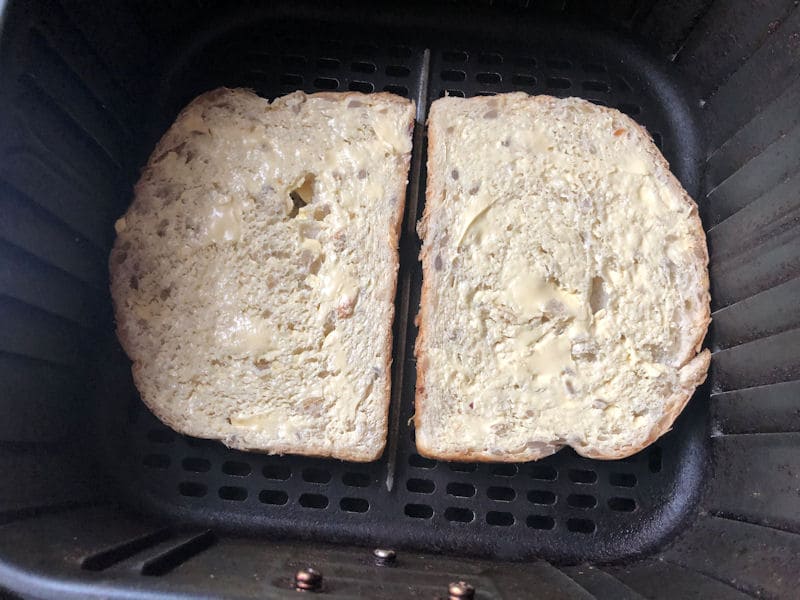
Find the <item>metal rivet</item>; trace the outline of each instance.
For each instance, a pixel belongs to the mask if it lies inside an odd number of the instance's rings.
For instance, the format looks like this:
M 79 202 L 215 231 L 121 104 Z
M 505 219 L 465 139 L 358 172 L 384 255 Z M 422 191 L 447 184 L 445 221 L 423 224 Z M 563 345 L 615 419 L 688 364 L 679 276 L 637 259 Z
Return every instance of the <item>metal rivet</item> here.
M 448 590 L 449 600 L 473 600 L 475 595 L 475 590 L 473 586 L 465 582 L 461 581 L 459 582 L 450 583 Z
M 396 560 L 396 554 L 395 550 L 379 548 L 374 550 L 373 551 L 373 556 L 375 560 L 376 565 L 381 566 L 390 566 L 394 564 Z
M 323 578 L 321 573 L 314 569 L 309 567 L 309 568 L 300 569 L 294 576 L 294 583 L 296 591 L 310 591 L 314 592 L 319 591 L 322 587 Z

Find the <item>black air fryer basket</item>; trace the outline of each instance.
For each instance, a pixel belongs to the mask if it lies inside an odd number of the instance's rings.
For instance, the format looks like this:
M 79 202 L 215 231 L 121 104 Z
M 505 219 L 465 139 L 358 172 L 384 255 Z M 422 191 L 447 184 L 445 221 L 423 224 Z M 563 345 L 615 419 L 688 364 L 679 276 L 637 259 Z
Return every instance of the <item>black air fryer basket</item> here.
M 296 598 L 295 574 L 301 570 L 301 583 L 328 598 L 448 598 L 448 583 L 463 580 L 475 588 L 475 598 L 795 598 L 800 587 L 800 9 L 793 0 L 762 2 L 692 0 L 579 2 L 570 0 L 252 3 L 145 1 L 12 0 L 0 5 L 0 591 L 36 598 Z M 421 278 L 415 227 L 425 200 L 426 110 L 438 97 L 482 95 L 512 91 L 584 98 L 622 110 L 646 127 L 701 210 L 710 248 L 713 324 L 707 343 L 714 353 L 710 375 L 670 433 L 633 458 L 595 462 L 566 450 L 536 463 L 491 465 L 437 462 L 417 455 L 413 439 L 414 345 Z M 140 166 L 182 106 L 199 93 L 221 85 L 252 88 L 266 99 L 301 90 L 389 91 L 415 100 L 418 110 L 397 287 L 390 440 L 382 459 L 372 464 L 237 452 L 215 442 L 176 435 L 153 417 L 140 401 L 114 333 L 106 263 L 117 219 L 127 207 Z

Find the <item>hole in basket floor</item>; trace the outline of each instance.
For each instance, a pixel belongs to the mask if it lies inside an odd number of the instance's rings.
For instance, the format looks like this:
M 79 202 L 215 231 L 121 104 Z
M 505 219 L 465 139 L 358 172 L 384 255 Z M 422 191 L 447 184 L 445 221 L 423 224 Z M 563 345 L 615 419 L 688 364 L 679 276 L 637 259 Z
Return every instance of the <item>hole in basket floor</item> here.
M 531 528 L 545 530 L 551 530 L 555 528 L 555 520 L 551 517 L 547 516 L 535 515 L 529 515 L 526 520 L 526 525 Z
M 458 51 L 446 51 L 442 53 L 442 57 L 445 62 L 460 63 L 464 63 L 468 61 L 468 56 L 466 52 Z
M 373 92 L 375 88 L 373 83 L 364 81 L 351 81 L 348 86 L 348 90 L 355 91 L 365 93 L 369 93 Z
M 363 61 L 358 61 L 351 64 L 351 70 L 361 73 L 374 73 L 377 69 L 375 63 Z
M 549 465 L 532 465 L 530 473 L 532 478 L 534 479 L 546 481 L 552 481 L 556 480 L 558 473 L 556 469 Z
M 476 463 L 450 463 L 449 466 L 450 469 L 455 472 L 459 472 L 470 473 L 476 471 L 477 467 Z
M 432 494 L 435 490 L 435 484 L 433 481 L 422 479 L 409 479 L 406 483 L 406 488 L 411 492 L 425 494 Z
M 568 476 L 571 481 L 576 483 L 591 484 L 595 483 L 597 480 L 597 476 L 596 472 L 588 470 L 580 469 L 570 469 L 568 472 Z
M 323 509 L 327 507 L 330 502 L 326 496 L 319 494 L 306 493 L 299 496 L 299 502 L 302 507 L 316 509 Z
M 490 466 L 490 474 L 500 477 L 514 477 L 518 473 L 519 469 L 516 464 L 499 464 Z
M 272 465 L 268 464 L 263 467 L 262 472 L 265 478 L 275 480 L 283 481 L 288 480 L 291 476 L 291 468 L 285 465 Z
M 327 484 L 331 479 L 331 474 L 328 470 L 310 467 L 302 470 L 302 479 L 307 482 L 312 483 Z
M 370 507 L 369 503 L 366 499 L 360 498 L 352 498 L 346 497 L 341 499 L 340 504 L 340 509 L 346 512 L 363 513 L 368 511 Z
M 470 523 L 475 520 L 475 515 L 473 511 L 469 509 L 461 507 L 449 507 L 445 509 L 444 515 L 445 519 L 452 522 Z
M 458 497 L 470 498 L 474 496 L 476 492 L 476 488 L 473 484 L 460 482 L 452 482 L 447 485 L 447 494 Z
M 506 487 L 492 486 L 487 489 L 487 496 L 492 500 L 508 502 L 515 500 L 516 495 L 514 488 Z
M 410 454 L 408 461 L 410 466 L 423 469 L 432 469 L 436 467 L 437 463 L 435 460 L 430 459 L 420 456 L 416 454 Z
M 570 507 L 584 509 L 589 509 L 594 508 L 597 504 L 597 499 L 593 496 L 585 494 L 572 494 L 567 497 L 567 503 Z
M 536 86 L 537 80 L 535 76 L 528 74 L 519 73 L 512 76 L 512 84 L 517 86 L 528 87 Z
M 511 513 L 496 511 L 489 511 L 486 516 L 486 521 L 489 525 L 507 527 L 513 525 L 515 521 L 514 517 Z

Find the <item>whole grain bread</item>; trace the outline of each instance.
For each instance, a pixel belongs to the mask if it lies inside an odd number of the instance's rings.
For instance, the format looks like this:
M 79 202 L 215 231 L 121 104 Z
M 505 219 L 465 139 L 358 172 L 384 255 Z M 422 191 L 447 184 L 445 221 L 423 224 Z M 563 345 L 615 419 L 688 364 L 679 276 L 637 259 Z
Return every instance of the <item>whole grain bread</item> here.
M 707 246 L 696 205 L 679 184 L 647 132 L 622 113 L 575 98 L 561 99 L 517 93 L 468 99 L 446 98 L 435 101 L 430 110 L 427 198 L 421 223 L 423 279 L 417 344 L 416 443 L 420 454 L 437 459 L 481 461 L 523 461 L 540 459 L 567 445 L 588 458 L 617 459 L 636 453 L 668 430 L 706 374 L 711 356 L 700 348 L 710 320 Z
M 131 359 L 135 383 L 143 400 L 165 424 L 186 435 L 217 439 L 236 449 L 335 457 L 359 462 L 379 458 L 385 444 L 390 385 L 391 335 L 398 256 L 397 248 L 411 148 L 414 103 L 391 94 L 325 93 L 309 95 L 299 92 L 269 102 L 246 90 L 220 88 L 191 101 L 160 141 L 136 185 L 134 202 L 116 225 L 117 236 L 110 258 L 111 287 L 119 339 Z

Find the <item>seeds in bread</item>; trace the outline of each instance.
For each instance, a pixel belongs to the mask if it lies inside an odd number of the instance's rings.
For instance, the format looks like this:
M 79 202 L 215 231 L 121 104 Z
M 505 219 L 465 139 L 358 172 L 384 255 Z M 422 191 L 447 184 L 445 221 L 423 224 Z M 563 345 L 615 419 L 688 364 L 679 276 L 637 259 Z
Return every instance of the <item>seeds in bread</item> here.
M 268 452 L 329 456 L 355 461 L 376 460 L 385 445 L 390 383 L 391 331 L 398 260 L 397 246 L 410 156 L 414 103 L 391 94 L 325 93 L 308 95 L 298 92 L 269 102 L 248 91 L 222 88 L 202 95 L 185 108 L 159 143 L 136 186 L 133 204 L 116 225 L 117 237 L 110 259 L 111 283 L 119 338 L 133 362 L 133 377 L 143 400 L 165 424 L 184 434 L 221 440 L 230 447 Z
M 647 133 L 623 113 L 574 98 L 563 99 L 514 93 L 486 98 L 436 100 L 430 110 L 427 200 L 419 230 L 422 241 L 423 286 L 417 344 L 416 442 L 420 454 L 447 460 L 522 461 L 540 459 L 567 445 L 587 457 L 611 459 L 632 455 L 666 432 L 706 374 L 711 355 L 700 349 L 710 318 L 706 242 L 695 204 L 681 186 Z

